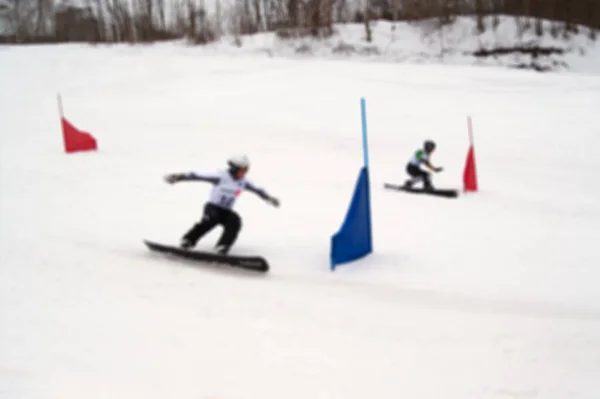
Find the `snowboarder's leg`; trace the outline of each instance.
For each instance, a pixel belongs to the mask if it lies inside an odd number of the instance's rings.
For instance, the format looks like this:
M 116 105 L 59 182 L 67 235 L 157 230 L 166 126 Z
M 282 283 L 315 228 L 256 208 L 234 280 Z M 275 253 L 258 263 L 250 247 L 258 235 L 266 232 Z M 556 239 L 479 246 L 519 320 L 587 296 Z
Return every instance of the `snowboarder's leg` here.
M 411 188 L 414 183 L 413 178 L 414 180 L 413 171 L 413 167 L 410 163 L 406 165 L 406 172 L 409 176 L 410 178 L 405 181 L 404 186 L 404 187 L 409 188 Z
M 216 207 L 210 204 L 206 204 L 204 210 L 203 218 L 200 222 L 193 225 L 182 238 L 181 245 L 184 248 L 189 248 L 194 247 L 199 239 L 206 234 L 221 222 L 220 213 Z
M 404 186 L 408 188 L 410 188 L 416 183 L 421 180 L 422 180 L 424 171 L 423 171 L 417 166 L 409 163 L 406 168 L 406 172 L 410 177 L 409 179 L 405 181 Z
M 224 230 L 216 246 L 217 252 L 223 254 L 227 254 L 233 244 L 236 240 L 238 235 L 241 228 L 241 219 L 237 213 L 233 211 L 229 211 L 225 217 L 223 222 Z
M 428 190 L 432 190 L 433 188 L 431 181 L 430 173 L 426 171 L 415 165 L 409 164 L 406 169 L 407 173 L 412 177 L 405 182 L 404 187 L 409 188 L 413 188 L 411 187 L 416 183 L 422 180 L 424 189 Z
M 423 185 L 425 190 L 433 190 L 433 186 L 431 182 L 430 172 L 422 171 L 422 175 Z

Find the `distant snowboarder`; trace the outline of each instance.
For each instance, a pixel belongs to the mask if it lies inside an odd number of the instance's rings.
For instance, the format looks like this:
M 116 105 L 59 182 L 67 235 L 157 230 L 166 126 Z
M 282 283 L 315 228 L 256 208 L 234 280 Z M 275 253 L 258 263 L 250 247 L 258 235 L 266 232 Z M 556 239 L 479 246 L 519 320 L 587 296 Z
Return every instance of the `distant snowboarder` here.
M 424 142 L 423 148 L 417 149 L 406 166 L 406 172 L 412 177 L 404 183 L 404 188 L 411 188 L 417 182 L 422 181 L 424 190 L 434 190 L 433 186 L 431 182 L 430 173 L 420 168 L 421 164 L 425 165 L 429 169 L 434 172 L 439 172 L 444 169 L 440 167 L 434 167 L 430 162 L 430 158 L 436 147 L 435 142 L 428 140 Z
M 264 190 L 256 186 L 245 178 L 250 166 L 248 158 L 244 155 L 228 158 L 228 170 L 221 170 L 214 173 L 197 173 L 193 172 L 172 174 L 165 176 L 166 183 L 172 184 L 182 181 L 199 181 L 208 182 L 214 185 L 210 194 L 209 200 L 205 204 L 203 218 L 189 229 L 181 239 L 180 246 L 186 249 L 194 247 L 199 239 L 218 225 L 222 225 L 224 230 L 215 247 L 215 252 L 226 256 L 236 239 L 241 228 L 241 218 L 233 209 L 236 200 L 243 190 L 251 191 L 277 208 L 280 203 L 278 199 L 270 195 Z

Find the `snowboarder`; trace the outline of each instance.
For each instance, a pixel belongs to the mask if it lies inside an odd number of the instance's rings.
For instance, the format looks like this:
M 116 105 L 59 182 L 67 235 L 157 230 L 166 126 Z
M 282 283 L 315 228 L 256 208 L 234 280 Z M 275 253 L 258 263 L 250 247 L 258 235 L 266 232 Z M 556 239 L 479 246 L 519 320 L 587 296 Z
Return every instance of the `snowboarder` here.
M 404 185 L 405 188 L 412 188 L 413 184 L 421 180 L 423 181 L 423 186 L 425 190 L 434 190 L 433 186 L 431 182 L 430 173 L 420 168 L 421 163 L 434 172 L 439 172 L 444 169 L 441 167 L 434 167 L 430 162 L 431 155 L 436 147 L 435 142 L 428 140 L 424 142 L 423 148 L 417 150 L 406 166 L 406 172 L 412 177 L 406 181 Z
M 241 227 L 241 218 L 233 209 L 235 202 L 243 190 L 251 191 L 277 208 L 280 203 L 278 199 L 270 195 L 264 190 L 256 186 L 245 178 L 250 166 L 248 158 L 244 155 L 238 155 L 228 159 L 228 170 L 221 170 L 214 173 L 199 173 L 191 172 L 165 175 L 166 182 L 173 184 L 182 181 L 201 181 L 210 183 L 214 185 L 210 194 L 209 200 L 205 203 L 203 216 L 201 220 L 193 225 L 183 236 L 180 243 L 181 247 L 187 249 L 194 247 L 199 239 L 218 225 L 222 225 L 224 230 L 215 247 L 215 251 L 220 254 L 226 255 L 236 240 Z

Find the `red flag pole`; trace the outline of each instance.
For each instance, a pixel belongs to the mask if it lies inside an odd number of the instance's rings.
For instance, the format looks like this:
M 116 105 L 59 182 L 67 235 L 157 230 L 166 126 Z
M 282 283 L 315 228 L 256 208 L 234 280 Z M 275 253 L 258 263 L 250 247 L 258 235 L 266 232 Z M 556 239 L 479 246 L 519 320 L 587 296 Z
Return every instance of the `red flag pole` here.
M 473 133 L 471 116 L 468 116 L 467 119 L 468 125 L 469 141 L 471 146 L 474 146 L 474 142 Z
M 60 122 L 63 141 L 64 150 L 68 153 L 68 140 L 66 131 L 65 126 L 65 121 L 63 111 L 62 99 L 60 93 L 57 93 L 57 99 L 59 114 L 59 118 Z
M 62 99 L 60 93 L 58 93 L 57 96 L 58 105 L 60 118 L 62 119 L 63 117 L 63 112 Z

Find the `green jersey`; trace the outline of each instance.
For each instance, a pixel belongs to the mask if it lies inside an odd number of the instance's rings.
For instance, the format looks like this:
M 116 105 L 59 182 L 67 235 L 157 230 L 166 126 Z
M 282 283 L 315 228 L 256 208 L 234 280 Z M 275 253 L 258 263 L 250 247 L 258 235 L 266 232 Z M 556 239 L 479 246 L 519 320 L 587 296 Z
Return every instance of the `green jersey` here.
M 413 156 L 409 162 L 411 164 L 416 166 L 420 166 L 423 162 L 428 161 L 429 161 L 429 155 L 422 149 L 418 149 L 413 155 Z

